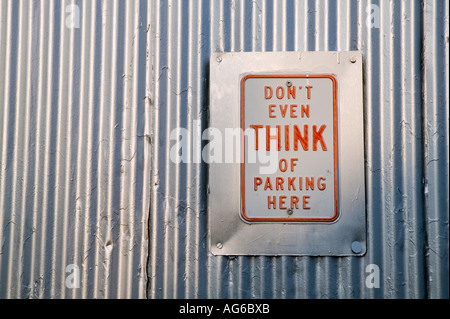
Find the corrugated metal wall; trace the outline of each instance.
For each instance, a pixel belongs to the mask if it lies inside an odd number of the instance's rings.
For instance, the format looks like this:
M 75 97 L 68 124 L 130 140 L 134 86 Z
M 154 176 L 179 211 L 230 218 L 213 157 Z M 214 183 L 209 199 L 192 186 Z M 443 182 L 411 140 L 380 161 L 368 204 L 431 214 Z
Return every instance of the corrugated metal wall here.
M 449 146 L 448 0 L 400 1 L 343 0 L 163 1 L 120 1 L 0 0 L 0 297 L 15 298 L 310 298 L 449 298 L 448 194 Z M 170 161 L 170 131 L 180 126 L 194 133 L 196 121 L 200 121 L 202 130 L 208 126 L 208 60 L 213 51 L 312 51 L 317 50 L 360 50 L 364 56 L 368 251 L 365 257 L 214 257 L 207 251 L 207 164 L 175 164 Z M 66 265 L 75 264 L 81 269 L 81 289 L 70 289 L 65 286 Z M 366 266 L 379 265 L 382 285 L 377 289 L 366 288 Z M 73 3 L 80 8 L 80 28 L 68 28 L 66 7 Z M 366 26 L 367 8 L 375 4 L 380 12 L 379 28 Z
M 150 150 L 147 134 L 146 101 L 147 65 L 147 4 L 134 1 L 72 1 L 50 0 L 34 1 L 0 0 L 0 149 L 1 155 L 0 188 L 0 298 L 87 298 L 142 297 L 146 296 L 148 241 Z M 67 265 L 76 265 L 80 271 L 81 289 L 66 288 L 66 279 L 74 272 Z M 76 10 L 67 11 L 69 4 L 76 4 L 80 10 L 80 26 L 75 29 Z

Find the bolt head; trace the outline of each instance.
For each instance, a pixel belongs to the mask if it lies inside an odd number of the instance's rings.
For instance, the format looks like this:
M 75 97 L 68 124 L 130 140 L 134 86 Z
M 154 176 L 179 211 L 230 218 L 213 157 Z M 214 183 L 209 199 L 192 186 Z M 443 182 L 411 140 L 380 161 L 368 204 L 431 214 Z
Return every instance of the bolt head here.
M 222 57 L 218 56 L 220 57 L 217 57 L 216 61 L 219 63 L 221 63 L 223 61 Z
M 358 241 L 354 241 L 351 245 L 351 250 L 352 248 L 353 253 L 358 254 L 360 254 L 362 252 L 363 248 L 362 244 Z
M 217 247 L 218 249 L 222 249 L 223 248 L 223 244 L 221 243 L 217 243 Z
M 356 63 L 357 61 L 356 57 L 353 57 L 350 59 L 351 63 Z

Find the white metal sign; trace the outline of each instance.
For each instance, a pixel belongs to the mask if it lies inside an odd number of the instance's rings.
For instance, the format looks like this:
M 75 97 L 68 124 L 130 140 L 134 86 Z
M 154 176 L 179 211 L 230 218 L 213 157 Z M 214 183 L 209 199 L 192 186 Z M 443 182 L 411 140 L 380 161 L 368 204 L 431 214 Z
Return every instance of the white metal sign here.
M 214 159 L 209 161 L 208 188 L 209 192 L 208 215 L 210 252 L 215 255 L 262 255 L 363 256 L 366 251 L 366 226 L 365 203 L 362 56 L 358 51 L 342 52 L 216 53 L 210 59 L 210 130 L 213 147 L 207 152 Z M 220 137 L 224 137 L 222 146 L 218 148 Z
M 277 164 L 275 172 L 271 174 L 261 174 L 261 162 L 251 162 L 243 139 L 245 160 L 241 167 L 241 198 L 242 204 L 241 215 L 244 220 L 250 222 L 332 222 L 338 218 L 337 171 L 338 162 L 337 155 L 337 81 L 333 75 L 315 74 L 276 74 L 272 75 L 262 74 L 244 76 L 241 81 L 241 130 L 253 130 L 254 140 L 249 151 L 271 151 L 271 143 L 277 154 Z

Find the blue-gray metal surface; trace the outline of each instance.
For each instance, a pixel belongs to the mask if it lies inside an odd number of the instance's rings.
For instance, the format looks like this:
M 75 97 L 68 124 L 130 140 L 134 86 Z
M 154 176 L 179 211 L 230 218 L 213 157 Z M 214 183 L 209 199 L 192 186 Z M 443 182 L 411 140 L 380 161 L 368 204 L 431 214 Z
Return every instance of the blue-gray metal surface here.
M 149 121 L 145 119 L 147 71 L 147 3 L 134 1 L 68 1 L 52 0 L 32 1 L 0 0 L 0 155 L 0 298 L 137 298 L 146 296 L 148 243 L 149 185 L 149 145 L 145 126 Z
M 448 222 L 449 146 L 448 0 L 397 1 L 393 0 L 280 0 L 200 0 L 96 1 L 65 0 L 0 1 L 0 298 L 425 298 L 449 298 Z M 208 166 L 204 163 L 175 164 L 170 159 L 170 132 L 177 127 L 188 128 L 188 141 L 193 142 L 198 120 L 202 131 L 208 127 L 208 60 L 213 52 L 264 51 L 327 51 L 360 50 L 364 56 L 367 229 L 367 254 L 363 257 L 217 257 L 209 254 L 207 244 L 207 214 Z M 68 288 L 68 265 L 76 265 L 81 271 L 80 288 Z M 366 286 L 370 265 L 378 265 L 380 272 L 380 288 Z M 74 13 L 70 5 L 80 8 L 79 26 L 70 23 Z

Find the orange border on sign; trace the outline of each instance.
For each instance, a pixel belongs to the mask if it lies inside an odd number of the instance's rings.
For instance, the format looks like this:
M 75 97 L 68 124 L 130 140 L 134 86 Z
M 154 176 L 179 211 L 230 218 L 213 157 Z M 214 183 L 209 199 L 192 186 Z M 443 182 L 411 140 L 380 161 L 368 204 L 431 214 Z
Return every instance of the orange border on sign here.
M 337 82 L 334 76 L 326 74 L 322 75 L 321 74 L 305 75 L 301 74 L 297 75 L 281 75 L 247 75 L 242 78 L 241 83 L 241 104 L 240 109 L 241 143 L 241 217 L 248 222 L 333 222 L 337 220 L 339 216 L 338 203 L 337 174 L 337 164 L 338 166 L 337 149 L 338 145 L 337 140 Z M 334 194 L 335 210 L 334 215 L 330 218 L 291 218 L 287 217 L 279 218 L 253 218 L 246 216 L 245 211 L 245 138 L 244 134 L 245 128 L 245 81 L 250 78 L 329 78 L 333 84 L 333 123 L 334 127 L 333 131 L 334 155 Z

